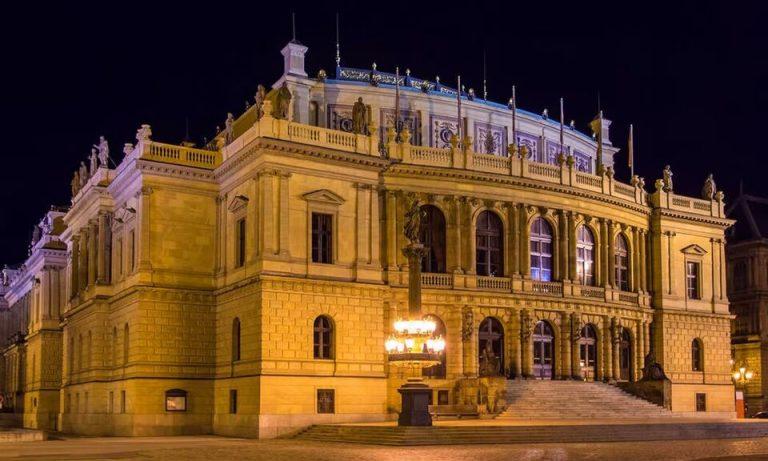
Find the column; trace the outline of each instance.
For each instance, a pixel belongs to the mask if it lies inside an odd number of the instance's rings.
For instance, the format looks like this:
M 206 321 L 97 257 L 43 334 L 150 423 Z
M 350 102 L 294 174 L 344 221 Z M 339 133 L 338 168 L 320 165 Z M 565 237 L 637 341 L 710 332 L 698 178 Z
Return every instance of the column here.
M 607 381 L 611 379 L 613 375 L 613 356 L 612 352 L 613 350 L 612 345 L 613 337 L 611 329 L 611 322 L 609 316 L 603 316 L 603 325 L 601 338 L 602 346 L 602 355 L 601 353 L 603 368 L 603 380 Z
M 94 286 L 97 278 L 98 252 L 98 238 L 99 230 L 97 224 L 91 221 L 88 226 L 88 280 L 88 287 Z
M 720 285 L 719 296 L 720 300 L 724 300 L 726 293 L 726 273 L 725 268 L 726 260 L 725 262 L 724 239 L 718 239 L 719 251 L 719 261 Z
M 77 294 L 79 290 L 79 282 L 78 278 L 79 272 L 79 242 L 80 238 L 79 235 L 73 235 L 71 238 L 70 265 L 70 294 L 69 292 L 70 299 L 74 298 Z
M 531 377 L 533 373 L 533 341 L 532 334 L 533 324 L 531 311 L 526 309 L 526 310 L 521 311 L 521 327 L 522 333 L 520 337 L 521 344 L 522 368 L 522 373 L 524 377 Z
M 615 382 L 620 378 L 620 367 L 619 346 L 619 342 L 620 336 L 618 333 L 619 326 L 618 319 L 614 316 L 611 320 L 611 326 L 612 342 L 611 347 L 612 355 L 612 370 L 613 372 L 612 377 Z
M 396 246 L 397 232 L 397 222 L 396 218 L 397 204 L 396 192 L 389 190 L 385 191 L 386 202 L 385 209 L 386 233 L 386 258 L 387 270 L 391 272 L 396 270 L 397 266 L 397 250 Z
M 505 276 L 510 276 L 516 273 L 517 259 L 515 249 L 515 228 L 517 227 L 516 214 L 516 205 L 510 202 L 504 203 L 504 209 L 506 210 L 507 220 L 509 227 L 506 231 L 504 241 L 504 247 L 508 256 L 505 260 Z
M 647 261 L 648 255 L 646 247 L 646 242 L 647 234 L 644 229 L 640 229 L 639 232 L 639 240 L 638 238 L 640 249 L 639 253 L 640 255 L 640 275 L 639 279 L 640 283 L 640 290 L 646 293 L 648 292 L 647 281 Z
M 225 231 L 227 226 L 226 223 L 226 195 L 216 197 L 216 226 L 214 231 L 215 235 L 217 252 L 215 270 L 215 275 L 221 275 L 226 267 L 226 246 Z M 258 239 L 255 244 L 258 246 Z M 255 181 L 259 181 L 256 177 Z
M 576 248 L 577 244 L 576 229 L 576 217 L 575 213 L 571 212 L 568 215 L 568 228 L 569 244 L 568 248 L 569 260 L 569 279 L 573 281 L 577 279 Z
M 465 253 L 465 272 L 468 274 L 476 274 L 476 250 L 475 252 L 476 242 L 472 240 L 475 233 L 473 232 L 472 213 L 477 201 L 474 199 L 468 199 L 464 205 L 464 213 L 463 220 L 465 227 L 464 237 L 465 239 L 464 249 Z
M 521 275 L 525 278 L 530 278 L 530 228 L 528 224 L 528 215 L 526 206 L 521 204 L 519 207 L 519 221 L 520 225 L 519 246 L 520 269 Z
M 573 376 L 572 361 L 571 338 L 571 316 L 566 312 L 560 312 L 561 322 L 560 334 L 561 350 L 561 379 L 571 379 Z
M 453 252 L 454 253 L 452 267 L 449 269 L 454 273 L 463 273 L 462 237 L 462 198 L 453 197 L 450 201 L 452 220 L 453 238 L 452 236 Z
M 368 194 L 371 186 L 364 184 L 356 184 L 356 239 L 356 266 L 365 265 L 369 259 L 367 251 L 369 247 L 368 236 L 369 227 L 368 206 L 370 202 Z
M 380 253 L 381 249 L 380 228 L 381 230 L 380 211 L 381 198 L 380 196 L 378 187 L 372 186 L 370 193 L 370 220 L 369 224 L 370 228 L 369 233 L 369 259 L 368 263 L 380 270 L 381 262 L 381 257 Z
M 261 193 L 263 216 L 262 222 L 263 228 L 263 253 L 265 257 L 273 256 L 277 253 L 278 249 L 276 224 L 278 220 L 276 213 L 275 199 L 276 193 L 276 179 L 277 171 L 264 171 L 260 176 L 262 193 Z
M 614 224 L 610 221 L 607 226 L 608 234 L 607 232 L 606 250 L 608 274 L 607 272 L 608 283 L 610 287 L 616 288 L 615 254 Z
M 521 233 L 520 218 L 520 208 L 518 204 L 515 204 L 510 207 L 510 218 L 512 239 L 511 252 L 511 257 L 512 263 L 511 270 L 513 275 L 520 275 L 521 271 L 520 256 L 520 237 Z
M 513 354 L 514 358 L 513 371 L 516 379 L 521 379 L 523 375 L 522 367 L 523 353 L 523 346 L 520 339 L 522 335 L 521 326 L 520 313 L 513 313 L 510 322 L 512 324 L 510 341 L 514 346 Z
M 600 238 L 601 243 L 600 246 L 600 268 L 601 278 L 600 283 L 607 289 L 610 285 L 608 248 L 610 239 L 608 230 L 609 228 L 609 222 L 605 219 L 599 219 L 601 237 Z
M 279 175 L 279 255 L 286 258 L 290 256 L 289 244 L 290 240 L 290 219 L 289 196 L 289 179 L 291 175 L 290 173 L 281 173 Z
M 640 273 L 639 267 L 640 261 L 638 230 L 635 226 L 630 228 L 632 243 L 632 255 L 631 268 L 632 272 L 631 279 L 632 283 L 630 291 L 635 292 L 640 291 L 639 275 Z
M 580 351 L 578 342 L 578 338 L 581 333 L 581 314 L 573 312 L 575 313 L 571 313 L 571 342 L 572 348 L 571 350 L 572 378 L 580 380 L 582 379 L 580 360 Z M 598 349 L 598 345 L 596 345 L 596 350 Z
M 676 294 L 676 283 L 674 275 L 675 261 L 675 253 L 673 250 L 674 247 L 673 242 L 675 233 L 671 231 L 667 233 L 668 237 L 668 245 L 667 249 L 668 253 L 667 262 L 668 260 L 667 274 L 669 289 L 669 294 Z
M 559 239 L 558 243 L 559 251 L 558 259 L 560 260 L 559 269 L 560 267 L 560 280 L 570 280 L 571 278 L 569 274 L 569 249 L 568 216 L 567 218 L 568 212 L 561 210 L 559 213 L 558 225 L 559 229 L 558 235 Z
M 153 191 L 152 187 L 144 186 L 141 190 L 139 196 L 139 211 L 137 225 L 139 228 L 137 233 L 139 240 L 136 246 L 139 258 L 138 270 L 143 271 L 148 271 L 152 269 L 151 258 L 151 222 L 150 218 L 151 200 L 151 195 Z
M 84 228 L 79 231 L 80 237 L 79 245 L 78 282 L 78 291 L 84 290 L 87 285 L 88 277 L 88 254 L 89 246 L 87 230 Z
M 102 284 L 110 283 L 111 253 L 111 214 L 107 212 L 99 212 L 98 237 L 98 252 L 97 275 L 97 283 Z
M 644 361 L 645 353 L 644 355 L 646 337 L 645 339 L 645 332 L 642 319 L 638 319 L 636 322 L 636 332 L 637 344 L 635 350 L 636 359 L 635 374 L 635 381 L 638 381 L 642 376 L 642 372 Z

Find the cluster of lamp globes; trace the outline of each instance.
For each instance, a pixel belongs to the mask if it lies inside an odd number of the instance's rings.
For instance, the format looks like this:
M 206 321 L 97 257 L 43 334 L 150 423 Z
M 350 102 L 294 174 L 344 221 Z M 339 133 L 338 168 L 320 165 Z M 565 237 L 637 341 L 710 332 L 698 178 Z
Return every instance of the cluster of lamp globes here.
M 434 321 L 424 319 L 422 320 L 399 320 L 394 323 L 394 333 L 385 341 L 385 348 L 389 356 L 389 361 L 394 364 L 430 366 L 440 363 L 440 355 L 445 349 L 445 340 L 439 336 L 435 336 L 436 325 Z
M 732 375 L 733 379 L 738 382 L 748 381 L 752 379 L 754 375 L 754 371 L 748 370 L 745 366 L 741 366 L 738 370 L 734 371 Z

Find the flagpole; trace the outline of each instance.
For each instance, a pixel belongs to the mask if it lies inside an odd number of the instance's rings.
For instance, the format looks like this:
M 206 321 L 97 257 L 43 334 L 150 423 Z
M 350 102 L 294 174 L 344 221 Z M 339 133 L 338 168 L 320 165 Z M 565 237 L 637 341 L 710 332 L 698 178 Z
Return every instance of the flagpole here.
M 633 128 L 633 124 L 630 124 L 629 128 L 628 149 L 628 165 L 630 168 L 631 178 L 634 178 L 634 151 Z
M 461 79 L 460 74 L 457 78 L 457 98 L 458 120 L 457 122 L 459 142 L 463 144 L 462 130 L 463 132 L 463 125 L 461 107 Z
M 599 110 L 598 116 L 597 145 L 597 173 L 602 175 L 603 171 L 603 150 L 602 131 L 603 115 L 603 111 Z
M 395 128 L 398 140 L 400 137 L 400 109 L 399 86 L 399 65 L 396 69 L 396 79 L 395 107 L 396 114 L 395 115 Z
M 560 153 L 563 154 L 564 152 L 564 100 L 561 96 L 560 101 L 560 130 L 559 134 L 560 148 Z
M 514 84 L 512 87 L 512 145 L 516 145 L 517 141 L 516 136 L 516 88 Z

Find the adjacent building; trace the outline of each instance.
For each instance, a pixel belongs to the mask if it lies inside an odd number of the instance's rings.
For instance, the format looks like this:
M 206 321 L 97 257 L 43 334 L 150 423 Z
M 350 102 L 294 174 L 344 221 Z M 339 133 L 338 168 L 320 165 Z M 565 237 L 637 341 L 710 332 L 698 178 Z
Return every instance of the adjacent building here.
M 285 72 L 243 115 L 228 117 L 224 130 L 205 148 L 157 142 L 146 124 L 137 133 L 136 144 L 126 144 L 113 169 L 95 157 L 75 175 L 70 208 L 46 214 L 27 261 L 17 270 L 5 270 L 0 328 L 4 335 L 2 391 L 30 427 L 54 428 L 73 433 L 114 435 L 215 434 L 272 437 L 319 422 L 390 420 L 399 408 L 397 389 L 410 372 L 388 368 L 383 344 L 394 321 L 407 313 L 407 266 L 402 229 L 406 202 L 418 197 L 424 214 L 423 308 L 448 343 L 441 364 L 422 372 L 434 391 L 433 404 L 484 405 L 500 398 L 507 379 L 552 379 L 638 381 L 650 351 L 668 375 L 671 411 L 733 415 L 734 406 L 730 367 L 730 318 L 726 288 L 724 233 L 729 226 L 721 193 L 701 199 L 677 194 L 668 173 L 647 191 L 642 177 L 624 183 L 614 176 L 609 122 L 599 117 L 591 124 L 596 138 L 509 104 L 498 104 L 438 82 L 372 69 L 337 68 L 333 79 L 324 70 L 309 78 L 304 68 L 305 47 L 293 41 L 284 48 Z M 98 155 L 110 153 L 103 142 Z

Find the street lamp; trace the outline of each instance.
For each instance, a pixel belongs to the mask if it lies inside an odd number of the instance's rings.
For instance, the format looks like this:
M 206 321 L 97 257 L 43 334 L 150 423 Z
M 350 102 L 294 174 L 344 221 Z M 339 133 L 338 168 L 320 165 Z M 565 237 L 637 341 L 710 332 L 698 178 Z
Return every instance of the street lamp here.
M 393 327 L 394 332 L 383 344 L 388 355 L 388 361 L 392 366 L 416 368 L 420 370 L 441 363 L 440 354 L 445 350 L 445 339 L 435 335 L 437 323 L 421 316 L 421 261 L 428 251 L 420 241 L 421 223 L 423 214 L 418 199 L 412 199 L 405 216 L 404 229 L 405 236 L 411 242 L 402 250 L 408 260 L 409 268 L 408 297 L 408 317 L 394 322 Z M 428 407 L 431 390 L 423 381 L 419 372 L 419 376 L 410 378 L 397 390 L 401 395 L 401 412 L 398 419 L 398 426 L 431 426 L 432 422 Z
M 737 385 L 745 386 L 754 376 L 754 372 L 747 369 L 746 364 L 747 363 L 741 362 L 737 369 L 736 368 L 732 374 L 732 378 Z

